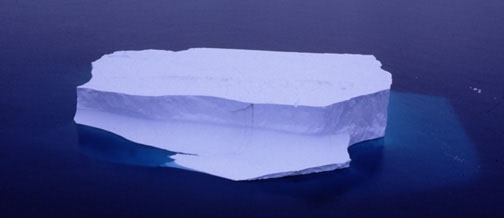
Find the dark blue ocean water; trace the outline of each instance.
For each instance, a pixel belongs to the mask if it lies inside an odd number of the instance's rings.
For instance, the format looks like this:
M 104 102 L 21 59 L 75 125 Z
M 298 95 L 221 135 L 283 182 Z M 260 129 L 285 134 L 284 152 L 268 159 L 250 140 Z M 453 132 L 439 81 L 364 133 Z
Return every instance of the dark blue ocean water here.
M 497 0 L 480 1 L 318 0 L 309 1 L 293 0 L 215 0 L 139 1 L 49 0 L 40 2 L 0 0 L 0 217 L 175 217 L 184 216 L 223 217 L 391 217 L 502 217 L 504 213 L 504 126 L 504 2 Z M 111 133 L 78 125 L 73 122 L 76 100 L 75 87 L 90 79 L 90 63 L 104 54 L 118 50 L 159 49 L 181 50 L 191 47 L 215 47 L 288 51 L 374 54 L 393 75 L 389 125 L 385 138 L 352 146 L 349 151 L 353 160 L 350 168 L 331 172 L 254 182 L 234 182 L 211 176 L 177 169 L 148 167 L 164 160 L 169 152 L 129 142 Z

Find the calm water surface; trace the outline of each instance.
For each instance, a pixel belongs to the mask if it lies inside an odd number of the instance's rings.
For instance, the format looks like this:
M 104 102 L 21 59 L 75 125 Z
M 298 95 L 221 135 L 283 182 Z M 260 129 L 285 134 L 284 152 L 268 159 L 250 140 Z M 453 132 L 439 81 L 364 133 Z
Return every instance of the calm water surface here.
M 251 0 L 117 1 L 49 0 L 44 2 L 1 0 L 0 8 L 0 217 L 31 216 L 113 217 L 124 216 L 160 217 L 182 216 L 261 217 L 357 216 L 460 217 L 498 217 L 503 215 L 504 146 L 504 2 L 496 0 L 482 1 L 437 1 L 361 0 L 351 1 Z M 110 133 L 78 125 L 73 122 L 76 99 L 75 87 L 90 80 L 90 63 L 104 54 L 119 50 L 158 49 L 182 50 L 192 47 L 212 47 L 290 51 L 374 54 L 393 75 L 389 125 L 385 138 L 352 146 L 349 151 L 354 161 L 349 169 L 304 176 L 291 177 L 257 182 L 234 182 L 212 176 L 170 168 L 147 167 L 163 160 L 165 152 L 126 141 Z

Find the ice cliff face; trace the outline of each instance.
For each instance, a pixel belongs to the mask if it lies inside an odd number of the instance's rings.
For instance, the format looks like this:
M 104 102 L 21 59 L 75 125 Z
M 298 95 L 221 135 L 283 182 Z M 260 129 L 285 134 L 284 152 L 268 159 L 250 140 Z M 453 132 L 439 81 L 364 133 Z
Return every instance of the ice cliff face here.
M 380 63 L 371 55 L 323 54 L 199 48 L 179 52 L 152 50 L 138 51 L 122 51 L 107 55 L 94 62 L 91 81 L 78 88 L 78 100 L 76 122 L 113 132 L 135 142 L 180 152 L 172 157 L 178 166 L 234 180 L 269 178 L 331 170 L 348 166 L 350 161 L 347 150 L 349 145 L 365 140 L 382 137 L 385 133 L 391 75 L 380 68 Z

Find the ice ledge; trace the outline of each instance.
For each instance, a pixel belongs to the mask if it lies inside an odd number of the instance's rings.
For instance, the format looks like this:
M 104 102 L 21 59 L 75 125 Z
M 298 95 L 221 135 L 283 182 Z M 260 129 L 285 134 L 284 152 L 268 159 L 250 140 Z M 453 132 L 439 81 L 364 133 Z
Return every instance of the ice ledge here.
M 254 178 L 247 180 L 259 180 L 277 178 L 288 176 L 291 176 L 302 175 L 321 172 L 330 171 L 338 169 L 346 168 L 350 166 L 350 160 L 346 161 L 348 162 L 333 164 L 309 168 L 303 170 L 284 172 L 276 173 L 262 176 Z

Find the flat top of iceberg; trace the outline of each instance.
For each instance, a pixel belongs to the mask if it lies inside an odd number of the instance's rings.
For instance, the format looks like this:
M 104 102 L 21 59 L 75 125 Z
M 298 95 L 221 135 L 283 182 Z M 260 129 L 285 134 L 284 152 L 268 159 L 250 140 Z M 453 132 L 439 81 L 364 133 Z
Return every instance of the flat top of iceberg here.
M 381 63 L 372 55 L 284 52 L 229 49 L 197 48 L 177 52 L 161 50 L 120 51 L 105 55 L 93 63 L 92 80 L 80 87 L 104 91 L 143 96 L 185 95 L 204 96 L 211 96 L 258 104 L 274 104 L 316 106 L 325 106 L 359 96 L 389 89 L 392 81 L 390 73 L 381 69 Z

